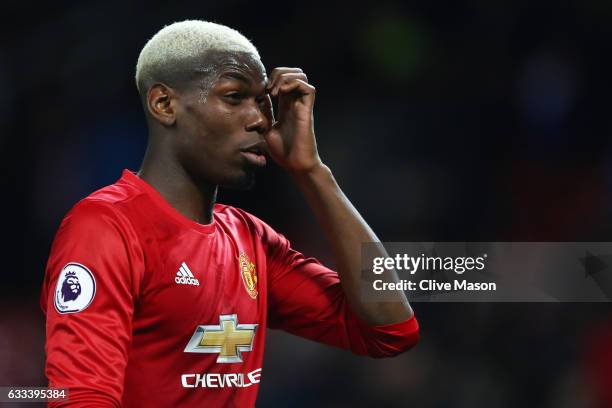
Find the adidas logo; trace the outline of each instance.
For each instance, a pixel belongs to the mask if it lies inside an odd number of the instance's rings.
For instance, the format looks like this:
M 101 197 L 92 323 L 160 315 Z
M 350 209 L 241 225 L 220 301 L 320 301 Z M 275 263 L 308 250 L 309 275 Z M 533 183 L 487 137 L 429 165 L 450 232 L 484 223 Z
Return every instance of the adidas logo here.
M 185 262 L 182 262 L 180 267 L 176 274 L 175 281 L 178 284 L 184 284 L 196 286 L 200 286 L 199 280 L 195 278 L 191 271 Z

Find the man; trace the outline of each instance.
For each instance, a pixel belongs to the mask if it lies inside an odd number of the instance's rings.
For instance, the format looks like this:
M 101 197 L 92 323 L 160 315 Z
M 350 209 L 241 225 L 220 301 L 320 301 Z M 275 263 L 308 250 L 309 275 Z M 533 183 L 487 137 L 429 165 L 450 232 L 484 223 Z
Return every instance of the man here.
M 165 27 L 146 44 L 137 61 L 136 80 L 149 127 L 149 142 L 142 166 L 137 175 L 127 170 L 117 182 L 94 193 L 78 203 L 64 219 L 55 238 L 47 267 L 41 302 L 47 318 L 46 371 L 51 386 L 71 388 L 69 406 L 185 407 L 195 406 L 251 406 L 255 403 L 261 371 L 266 327 L 279 328 L 310 339 L 375 357 L 394 356 L 416 344 L 419 328 L 403 292 L 398 294 L 395 302 L 366 302 L 360 295 L 360 250 L 362 242 L 376 242 L 377 238 L 343 194 L 317 153 L 312 118 L 315 90 L 300 68 L 275 68 L 268 79 L 256 48 L 244 37 L 228 27 L 201 21 L 185 21 Z M 292 176 L 306 198 L 331 246 L 338 269 L 336 273 L 291 248 L 288 240 L 259 219 L 239 209 L 215 203 L 218 186 L 250 188 L 255 169 L 266 164 L 265 152 Z M 62 289 L 78 281 L 80 293 L 76 298 L 62 296 Z M 270 96 L 278 98 L 278 121 L 274 121 Z

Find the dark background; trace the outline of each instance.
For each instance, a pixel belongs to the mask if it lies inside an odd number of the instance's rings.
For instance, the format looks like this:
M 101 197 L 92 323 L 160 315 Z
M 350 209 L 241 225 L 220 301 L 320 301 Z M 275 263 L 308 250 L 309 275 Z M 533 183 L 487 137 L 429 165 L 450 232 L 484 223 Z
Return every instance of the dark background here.
M 123 168 L 138 169 L 145 148 L 146 128 L 134 81 L 135 62 L 147 39 L 168 23 L 186 19 L 210 20 L 236 28 L 255 43 L 268 70 L 276 66 L 300 66 L 318 89 L 315 116 L 320 154 L 357 208 L 383 241 L 609 241 L 612 218 L 611 76 L 612 3 L 608 1 L 498 1 L 484 0 L 401 2 L 377 1 L 358 6 L 353 2 L 129 2 L 111 0 L 102 2 L 3 2 L 0 44 L 0 135 L 4 269 L 0 292 L 0 385 L 44 385 L 44 320 L 37 302 L 47 257 L 56 228 L 71 206 L 89 193 L 118 179 Z M 414 303 L 422 328 L 422 341 L 413 351 L 389 361 L 360 358 L 281 333 L 269 332 L 258 406 L 563 407 L 612 407 L 612 323 L 609 304 L 565 303 L 449 304 Z M 260 174 L 255 191 L 244 193 L 221 191 L 220 201 L 236 205 L 256 214 L 292 240 L 294 247 L 333 266 L 324 241 L 297 189 L 280 169 L 272 164 Z

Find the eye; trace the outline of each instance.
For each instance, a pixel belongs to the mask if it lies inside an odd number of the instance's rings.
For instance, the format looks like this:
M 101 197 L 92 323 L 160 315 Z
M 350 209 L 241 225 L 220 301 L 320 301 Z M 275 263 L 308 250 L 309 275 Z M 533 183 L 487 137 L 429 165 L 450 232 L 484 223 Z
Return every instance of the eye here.
M 233 104 L 239 104 L 245 96 L 238 92 L 231 92 L 226 94 L 223 96 Z

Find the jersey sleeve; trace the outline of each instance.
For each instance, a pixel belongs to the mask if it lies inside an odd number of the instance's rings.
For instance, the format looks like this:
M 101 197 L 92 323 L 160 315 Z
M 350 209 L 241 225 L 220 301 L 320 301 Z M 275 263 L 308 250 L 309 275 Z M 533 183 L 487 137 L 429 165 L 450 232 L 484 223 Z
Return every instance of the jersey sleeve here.
M 262 228 L 262 236 L 268 247 L 268 327 L 282 329 L 296 335 L 326 344 L 350 350 L 355 354 L 376 357 L 390 357 L 407 350 L 417 343 L 419 334 L 419 324 L 414 316 L 402 322 L 379 326 L 371 326 L 362 321 L 349 307 L 337 273 L 329 269 L 313 258 L 308 258 L 292 248 L 288 240 L 265 224 Z
M 120 407 L 128 353 L 131 341 L 134 303 L 138 295 L 139 273 L 143 265 L 142 256 L 136 243 L 138 239 L 128 224 L 109 203 L 83 200 L 73 208 L 63 220 L 54 240 L 47 266 L 41 296 L 41 305 L 46 317 L 46 362 L 45 371 L 51 387 L 69 388 L 69 398 L 68 402 L 49 404 L 53 406 L 81 407 Z

